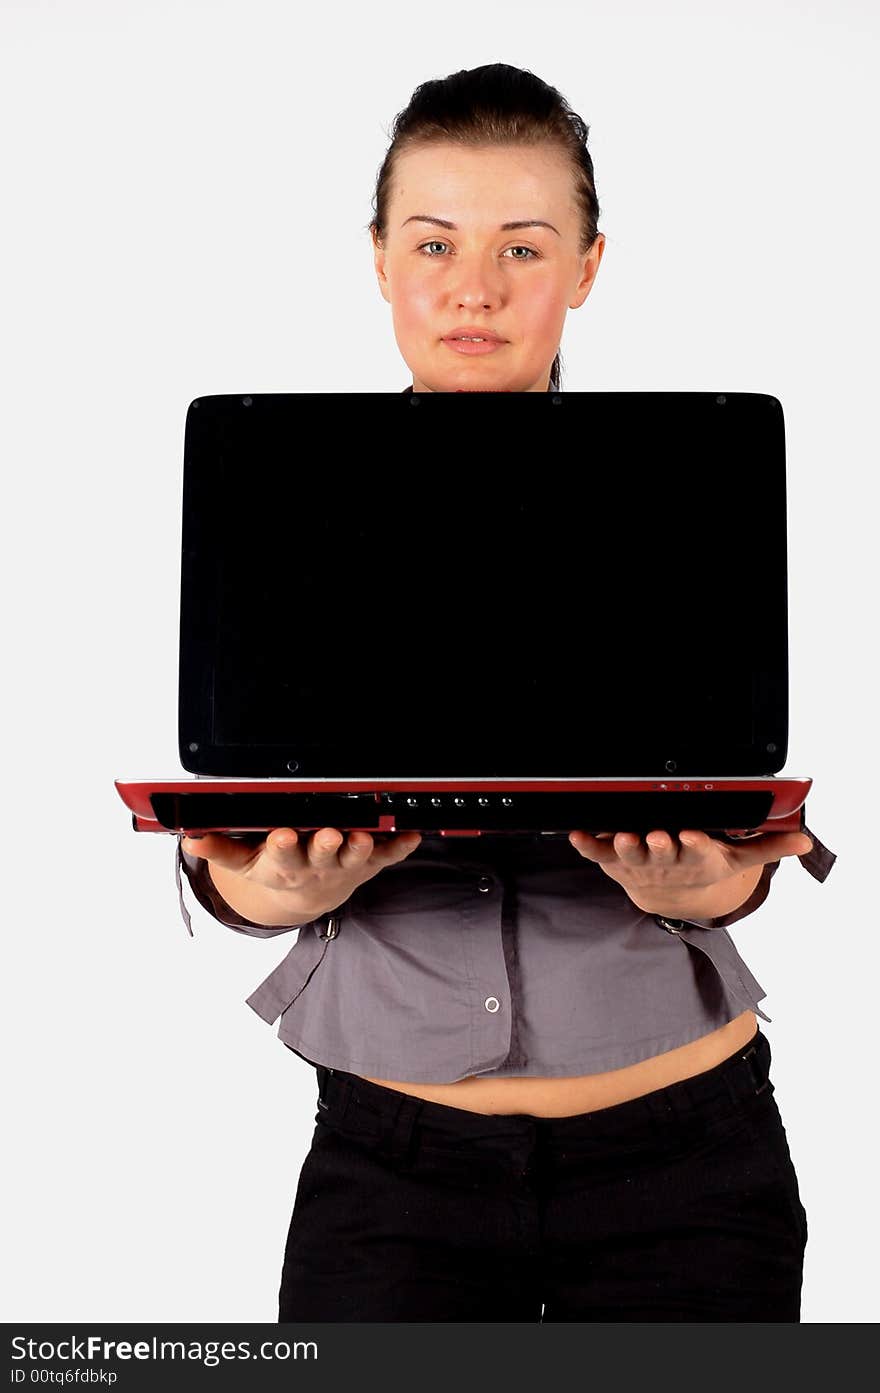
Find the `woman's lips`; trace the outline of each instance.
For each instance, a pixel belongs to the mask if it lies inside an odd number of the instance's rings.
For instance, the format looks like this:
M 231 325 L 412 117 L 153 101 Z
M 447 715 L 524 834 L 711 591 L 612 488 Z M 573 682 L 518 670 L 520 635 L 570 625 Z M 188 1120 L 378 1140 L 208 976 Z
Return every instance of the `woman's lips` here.
M 441 341 L 454 351 L 468 355 L 478 355 L 492 353 L 507 344 L 497 340 L 486 340 L 482 342 L 465 341 L 451 338 L 445 338 Z

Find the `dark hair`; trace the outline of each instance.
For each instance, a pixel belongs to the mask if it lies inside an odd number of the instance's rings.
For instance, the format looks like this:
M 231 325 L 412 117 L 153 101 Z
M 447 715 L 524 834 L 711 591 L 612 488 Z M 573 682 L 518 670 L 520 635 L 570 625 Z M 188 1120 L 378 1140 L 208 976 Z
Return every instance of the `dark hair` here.
M 529 71 L 498 63 L 453 73 L 445 78 L 427 81 L 416 88 L 407 107 L 394 120 L 389 148 L 378 173 L 373 205 L 374 215 L 368 226 L 379 242 L 385 241 L 391 186 L 398 156 L 415 146 L 451 142 L 471 147 L 498 145 L 532 145 L 543 143 L 558 148 L 569 158 L 574 177 L 575 196 L 581 215 L 580 255 L 586 255 L 595 241 L 600 210 L 595 189 L 592 159 L 586 145 L 590 127 L 571 109 L 562 94 Z M 549 390 L 561 387 L 562 358 L 558 351 L 551 368 Z

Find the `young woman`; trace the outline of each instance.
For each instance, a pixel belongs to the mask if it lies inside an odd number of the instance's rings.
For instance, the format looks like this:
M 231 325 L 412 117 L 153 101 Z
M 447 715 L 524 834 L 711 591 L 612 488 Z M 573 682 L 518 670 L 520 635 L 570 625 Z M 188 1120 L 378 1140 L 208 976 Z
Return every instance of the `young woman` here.
M 699 831 L 572 835 L 551 846 L 539 837 L 481 837 L 476 848 L 403 833 L 381 844 L 366 833 L 323 829 L 311 835 L 275 828 L 257 848 L 216 835 L 181 842 L 179 861 L 201 903 L 224 924 L 260 937 L 302 926 L 294 950 L 248 1001 L 317 1072 L 319 1095 L 313 1143 L 300 1175 L 282 1273 L 279 1319 L 336 1321 L 455 1320 L 798 1320 L 807 1223 L 769 1075 L 769 1044 L 756 1025 L 763 993 L 724 929 L 761 906 L 781 859 L 795 855 L 820 880 L 836 859 L 811 835 L 775 833 L 732 847 Z M 422 85 L 398 120 L 377 183 L 372 234 L 376 273 L 415 392 L 546 391 L 560 388 L 559 344 L 567 311 L 584 305 L 605 250 L 585 126 L 556 91 L 531 74 L 498 63 Z

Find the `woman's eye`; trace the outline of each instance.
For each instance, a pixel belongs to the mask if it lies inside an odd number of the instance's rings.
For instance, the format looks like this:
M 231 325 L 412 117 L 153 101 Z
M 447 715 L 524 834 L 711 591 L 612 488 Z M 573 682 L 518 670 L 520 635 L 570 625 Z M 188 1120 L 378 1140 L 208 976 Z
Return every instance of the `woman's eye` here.
M 426 244 L 422 244 L 418 249 L 421 253 L 428 254 L 429 259 L 435 259 L 432 254 L 427 253 L 428 247 L 444 247 L 448 245 L 444 242 L 438 240 L 434 240 Z M 528 257 L 522 257 L 518 256 L 510 259 L 517 260 L 537 259 L 538 254 L 530 248 L 523 246 L 506 249 L 513 251 L 525 251 L 529 253 Z

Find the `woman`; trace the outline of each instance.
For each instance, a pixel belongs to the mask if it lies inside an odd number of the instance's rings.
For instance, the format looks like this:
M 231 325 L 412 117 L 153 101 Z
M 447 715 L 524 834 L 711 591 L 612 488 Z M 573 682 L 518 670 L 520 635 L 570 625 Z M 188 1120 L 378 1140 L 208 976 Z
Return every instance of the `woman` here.
M 573 832 L 560 846 L 525 837 L 482 837 L 478 849 L 425 844 L 412 832 L 379 844 L 367 833 L 276 829 L 255 849 L 215 836 L 182 841 L 179 861 L 202 904 L 223 923 L 260 936 L 303 925 L 295 949 L 248 1001 L 317 1072 L 320 1096 L 312 1147 L 303 1166 L 286 1247 L 279 1320 L 541 1320 L 597 1320 L 798 1320 L 806 1219 L 768 1073 L 769 1044 L 756 1025 L 762 991 L 723 930 L 761 905 L 781 859 L 793 855 L 822 880 L 836 858 L 807 834 L 770 834 L 733 848 L 695 829 L 673 836 Z M 398 118 L 378 180 L 372 234 L 376 273 L 415 392 L 558 390 L 559 346 L 566 312 L 585 303 L 604 251 L 586 127 L 557 92 L 529 73 L 498 64 L 423 84 Z

